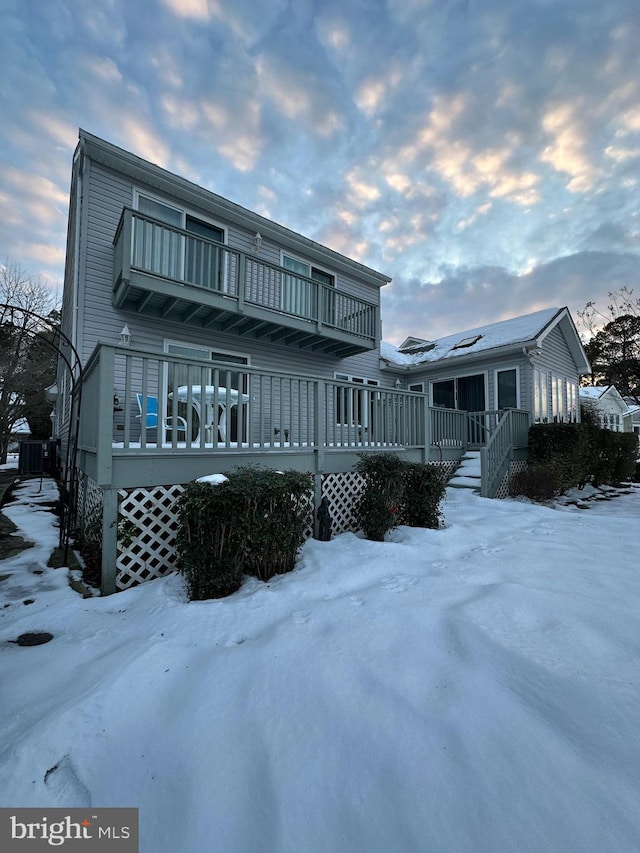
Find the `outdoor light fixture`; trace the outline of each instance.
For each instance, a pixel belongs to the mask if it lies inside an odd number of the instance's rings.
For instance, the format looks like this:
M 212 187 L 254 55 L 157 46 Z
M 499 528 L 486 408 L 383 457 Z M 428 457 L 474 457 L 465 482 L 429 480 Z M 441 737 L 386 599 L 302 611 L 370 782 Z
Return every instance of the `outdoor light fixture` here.
M 260 251 L 262 244 L 262 237 L 260 232 L 256 232 L 253 242 L 253 250 L 256 254 Z
M 125 324 L 120 333 L 120 344 L 123 346 L 127 346 L 130 344 L 131 336 L 129 328 L 127 324 Z

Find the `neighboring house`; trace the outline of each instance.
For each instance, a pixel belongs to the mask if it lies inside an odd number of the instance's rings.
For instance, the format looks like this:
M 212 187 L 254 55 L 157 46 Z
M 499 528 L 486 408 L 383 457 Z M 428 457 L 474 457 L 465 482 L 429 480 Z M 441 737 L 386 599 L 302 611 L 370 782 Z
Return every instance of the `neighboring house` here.
M 14 425 L 11 431 L 9 448 L 9 452 L 13 453 L 19 451 L 19 442 L 30 439 L 31 433 L 30 428 L 26 418 L 20 418 Z
M 383 343 L 381 350 L 381 361 L 384 371 L 395 373 L 408 389 L 426 393 L 431 406 L 482 413 L 487 417 L 508 408 L 521 409 L 530 413 L 533 422 L 570 422 L 579 420 L 578 389 L 580 376 L 590 370 L 589 363 L 574 324 L 567 308 L 550 308 L 523 316 L 460 332 L 431 341 L 409 338 L 398 347 Z
M 627 404 L 613 384 L 605 386 L 582 386 L 579 390 L 579 398 L 581 407 L 590 412 L 597 423 L 602 428 L 618 432 L 632 431 L 629 409 Z
M 100 542 L 105 593 L 172 570 L 176 498 L 192 479 L 249 464 L 306 471 L 313 475 L 316 505 L 324 495 L 329 499 L 335 532 L 350 528 L 359 480 L 352 470 L 359 454 L 390 449 L 407 459 L 453 466 L 470 444 L 483 447 L 483 493 L 492 496 L 502 487 L 519 448 L 525 448 L 530 420 L 577 419 L 577 377 L 590 369 L 567 309 L 555 309 L 430 343 L 415 337 L 398 350 L 381 343 L 380 290 L 390 278 L 82 130 L 73 161 L 62 318 L 63 339 L 71 341 L 57 375 L 55 425 L 67 465 L 68 503 L 77 507 L 83 530 Z M 128 535 L 117 538 L 124 523 Z
M 631 431 L 636 433 L 640 448 L 640 405 L 637 405 L 632 398 L 624 398 L 628 408 L 625 418 L 625 431 Z

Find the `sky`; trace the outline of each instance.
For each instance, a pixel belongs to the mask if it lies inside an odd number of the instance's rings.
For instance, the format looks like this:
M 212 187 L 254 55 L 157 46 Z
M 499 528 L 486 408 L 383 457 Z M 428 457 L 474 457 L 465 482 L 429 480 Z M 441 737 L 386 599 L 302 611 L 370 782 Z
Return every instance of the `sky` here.
M 92 828 L 96 807 L 139 808 L 141 853 L 252 853 L 419 853 L 557 853 L 637 850 L 640 825 L 638 799 L 640 668 L 637 624 L 640 576 L 627 550 L 640 522 L 640 487 L 605 502 L 606 493 L 589 486 L 577 494 L 582 505 L 539 506 L 516 500 L 486 500 L 465 489 L 447 489 L 443 529 L 397 528 L 381 544 L 345 532 L 329 542 L 306 541 L 293 572 L 264 583 L 246 577 L 239 591 L 226 599 L 188 603 L 180 576 L 173 574 L 111 596 L 83 598 L 68 586 L 70 570 L 46 565 L 58 538 L 51 506 L 58 494 L 52 480 L 35 478 L 20 484 L 3 510 L 34 547 L 0 562 L 0 677 L 12 689 L 0 691 L 0 807 L 83 808 Z M 28 631 L 53 635 L 47 644 L 22 648 L 14 642 Z
M 604 308 L 608 293 L 625 285 L 639 292 L 640 218 L 640 11 L 636 0 L 272 0 L 91 0 L 0 0 L 0 255 L 58 288 L 63 276 L 71 158 L 81 127 L 394 278 L 382 293 L 383 337 L 396 345 L 408 335 L 432 338 L 548 307 L 567 305 L 574 315 L 592 299 Z

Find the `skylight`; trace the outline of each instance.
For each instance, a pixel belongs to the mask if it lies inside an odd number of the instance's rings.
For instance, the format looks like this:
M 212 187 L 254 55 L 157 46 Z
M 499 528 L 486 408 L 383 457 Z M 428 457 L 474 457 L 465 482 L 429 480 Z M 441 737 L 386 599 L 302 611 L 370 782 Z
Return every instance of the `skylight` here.
M 470 347 L 477 343 L 482 337 L 481 333 L 477 335 L 465 338 L 458 342 L 452 349 L 458 349 Z

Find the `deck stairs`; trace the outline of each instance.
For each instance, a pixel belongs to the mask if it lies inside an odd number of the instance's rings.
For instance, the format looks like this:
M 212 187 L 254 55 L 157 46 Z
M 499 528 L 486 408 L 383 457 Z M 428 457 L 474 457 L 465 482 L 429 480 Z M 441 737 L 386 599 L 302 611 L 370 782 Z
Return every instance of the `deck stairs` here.
M 481 487 L 481 472 L 480 451 L 467 450 L 454 474 L 447 482 L 448 487 L 464 489 L 471 489 L 480 495 Z

